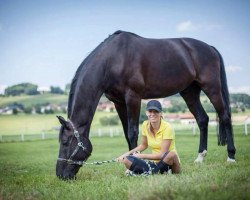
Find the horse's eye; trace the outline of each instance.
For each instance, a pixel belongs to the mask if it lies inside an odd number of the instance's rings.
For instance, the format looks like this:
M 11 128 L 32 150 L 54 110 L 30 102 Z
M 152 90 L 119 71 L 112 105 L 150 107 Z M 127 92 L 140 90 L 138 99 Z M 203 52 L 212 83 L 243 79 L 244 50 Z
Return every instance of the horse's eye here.
M 66 146 L 67 144 L 68 146 L 70 140 L 71 142 L 73 138 L 72 134 L 71 136 L 66 136 L 66 135 L 62 137 L 61 143 Z
M 67 139 L 62 139 L 62 143 L 63 145 L 67 145 L 68 141 Z
M 62 137 L 61 143 L 64 145 L 67 145 L 69 140 L 69 137 L 63 136 L 65 137 Z

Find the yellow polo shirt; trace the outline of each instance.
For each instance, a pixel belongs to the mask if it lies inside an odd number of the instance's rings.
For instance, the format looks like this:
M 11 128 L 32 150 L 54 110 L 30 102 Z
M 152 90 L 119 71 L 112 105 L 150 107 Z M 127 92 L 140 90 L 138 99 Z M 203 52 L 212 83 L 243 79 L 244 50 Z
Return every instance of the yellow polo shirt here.
M 161 149 L 161 144 L 163 139 L 172 139 L 171 144 L 169 148 L 169 151 L 173 151 L 177 154 L 176 148 L 175 145 L 175 136 L 174 131 L 171 125 L 167 122 L 161 119 L 161 122 L 159 130 L 155 133 L 155 137 L 152 136 L 148 131 L 149 125 L 149 121 L 147 120 L 143 122 L 142 129 L 142 135 L 147 137 L 148 146 L 152 149 L 152 153 L 160 153 Z

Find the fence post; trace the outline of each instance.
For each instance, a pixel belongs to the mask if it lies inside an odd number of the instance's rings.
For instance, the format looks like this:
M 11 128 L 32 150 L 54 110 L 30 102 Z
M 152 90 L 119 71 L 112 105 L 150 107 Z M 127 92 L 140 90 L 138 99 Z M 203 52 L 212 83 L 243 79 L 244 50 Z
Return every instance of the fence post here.
M 2 135 L 0 135 L 0 140 L 2 143 L 3 140 Z
M 196 135 L 196 127 L 195 122 L 191 123 L 193 124 L 192 128 L 193 132 L 193 135 Z
M 245 135 L 248 135 L 248 126 L 247 128 L 248 123 L 246 121 L 245 124 Z
M 113 137 L 113 130 L 114 129 L 110 128 L 110 137 Z
M 24 141 L 24 134 L 22 132 L 21 137 L 21 141 Z
M 42 132 L 42 137 L 43 141 L 45 138 L 45 134 L 46 133 Z
M 101 137 L 102 135 L 101 129 L 99 127 L 98 132 L 98 136 Z

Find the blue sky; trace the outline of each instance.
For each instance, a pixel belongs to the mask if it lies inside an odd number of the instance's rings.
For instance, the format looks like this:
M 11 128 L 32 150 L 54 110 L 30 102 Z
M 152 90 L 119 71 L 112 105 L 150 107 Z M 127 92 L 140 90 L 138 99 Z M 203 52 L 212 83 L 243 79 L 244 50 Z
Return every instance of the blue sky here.
M 84 58 L 101 42 L 116 30 L 123 30 L 133 32 L 144 37 L 155 38 L 190 37 L 198 39 L 216 47 L 222 54 L 226 68 L 229 88 L 231 92 L 246 92 L 250 94 L 250 39 L 249 35 L 250 31 L 250 1 L 223 0 L 199 1 L 166 1 L 128 0 L 124 1 L 114 0 L 97 1 L 73 0 L 75 1 L 63 0 L 58 1 L 48 0 L 0 0 L 0 92 L 4 87 L 24 82 L 31 82 L 43 86 L 59 86 L 63 88 L 71 81 L 77 68 Z

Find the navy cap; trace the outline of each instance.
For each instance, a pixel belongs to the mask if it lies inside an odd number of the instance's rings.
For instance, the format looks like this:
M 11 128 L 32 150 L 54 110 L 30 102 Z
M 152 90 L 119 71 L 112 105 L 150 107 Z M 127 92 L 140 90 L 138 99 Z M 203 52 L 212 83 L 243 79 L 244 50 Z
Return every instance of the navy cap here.
M 147 105 L 146 110 L 155 110 L 159 112 L 162 112 L 162 107 L 160 102 L 156 100 L 152 100 L 148 102 Z

